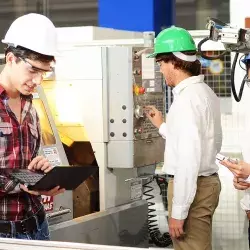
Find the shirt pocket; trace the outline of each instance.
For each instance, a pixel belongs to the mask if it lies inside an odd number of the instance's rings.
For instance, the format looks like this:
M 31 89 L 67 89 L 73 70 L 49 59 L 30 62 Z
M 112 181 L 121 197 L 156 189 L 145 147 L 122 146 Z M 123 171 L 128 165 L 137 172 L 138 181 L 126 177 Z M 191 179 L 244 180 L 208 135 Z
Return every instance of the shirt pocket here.
M 1 156 L 5 155 L 8 151 L 12 151 L 13 149 L 13 143 L 12 145 L 13 138 L 12 140 L 13 134 L 13 127 L 11 123 L 5 122 L 0 122 L 0 156 Z

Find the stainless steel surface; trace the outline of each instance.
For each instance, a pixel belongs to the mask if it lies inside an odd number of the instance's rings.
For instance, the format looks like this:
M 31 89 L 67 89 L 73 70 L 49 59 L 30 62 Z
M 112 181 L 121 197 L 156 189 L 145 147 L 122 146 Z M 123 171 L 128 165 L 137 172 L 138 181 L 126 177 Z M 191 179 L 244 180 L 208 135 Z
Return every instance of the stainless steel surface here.
M 156 137 L 158 138 L 148 138 L 143 140 L 139 140 L 134 142 L 135 165 L 136 166 L 147 166 L 156 163 L 162 162 L 163 160 L 163 151 L 165 147 L 165 141 L 160 137 Z
M 53 250 L 137 250 L 142 248 L 123 247 L 115 246 L 96 245 L 92 244 L 88 244 L 72 243 L 65 242 L 43 241 L 23 240 L 11 239 L 7 239 L 1 238 L 0 241 L 0 249 L 3 250 L 33 250 L 34 248 L 37 250 L 48 250 L 46 249 Z
M 91 243 L 93 244 L 125 246 L 148 247 L 148 232 L 147 228 L 148 208 L 146 200 L 140 200 L 132 203 L 110 209 L 74 219 L 66 222 L 59 223 L 50 227 L 51 233 L 51 239 L 55 241 L 61 241 L 62 239 L 67 242 Z

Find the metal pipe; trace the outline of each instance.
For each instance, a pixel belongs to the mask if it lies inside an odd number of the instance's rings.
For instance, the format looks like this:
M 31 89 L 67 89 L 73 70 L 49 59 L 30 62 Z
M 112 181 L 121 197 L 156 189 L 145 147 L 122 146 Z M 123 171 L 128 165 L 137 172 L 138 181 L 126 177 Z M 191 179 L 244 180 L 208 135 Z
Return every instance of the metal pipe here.
M 55 218 L 56 217 L 70 213 L 71 213 L 71 209 L 64 209 L 54 212 L 50 213 L 46 215 L 48 219 Z

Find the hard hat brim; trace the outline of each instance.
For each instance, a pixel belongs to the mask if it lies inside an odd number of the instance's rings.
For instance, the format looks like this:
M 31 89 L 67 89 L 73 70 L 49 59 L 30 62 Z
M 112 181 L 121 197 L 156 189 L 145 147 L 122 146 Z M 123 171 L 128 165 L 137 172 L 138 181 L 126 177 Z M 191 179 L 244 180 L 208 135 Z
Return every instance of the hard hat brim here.
M 41 52 L 34 49 L 30 49 L 33 51 L 40 54 L 48 56 L 55 56 L 53 57 L 60 55 L 60 52 L 58 50 L 50 52 Z M 12 44 L 7 41 L 8 40 L 3 39 L 0 41 L 4 44 L 10 45 L 16 48 L 18 46 L 20 46 L 26 48 L 25 44 L 24 46 L 20 45 Z
M 158 53 L 153 53 L 151 54 L 150 54 L 146 57 L 149 58 L 155 58 L 156 57 Z

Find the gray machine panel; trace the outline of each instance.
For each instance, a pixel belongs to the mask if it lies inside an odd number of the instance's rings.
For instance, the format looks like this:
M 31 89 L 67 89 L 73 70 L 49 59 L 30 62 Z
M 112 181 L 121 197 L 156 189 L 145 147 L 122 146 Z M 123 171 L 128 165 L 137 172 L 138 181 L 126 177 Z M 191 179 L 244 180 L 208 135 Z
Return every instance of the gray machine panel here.
M 141 47 L 115 47 L 106 49 L 106 55 L 103 65 L 107 64 L 108 71 L 106 80 L 108 89 L 108 105 L 109 110 L 107 119 L 109 124 L 108 161 L 108 167 L 113 168 L 129 168 L 146 166 L 162 162 L 164 158 L 164 146 L 165 142 L 159 134 L 158 129 L 153 126 L 144 113 L 144 106 L 152 105 L 162 112 L 165 121 L 165 109 L 166 105 L 165 88 L 162 75 L 154 59 L 147 58 L 147 56 L 153 49 Z
M 69 242 L 89 243 L 93 244 L 110 245 L 122 246 L 139 247 L 148 248 L 148 206 L 145 200 L 137 201 L 132 203 L 112 208 L 96 213 L 69 221 L 50 226 L 51 238 L 54 241 L 61 241 L 63 236 L 64 241 Z

